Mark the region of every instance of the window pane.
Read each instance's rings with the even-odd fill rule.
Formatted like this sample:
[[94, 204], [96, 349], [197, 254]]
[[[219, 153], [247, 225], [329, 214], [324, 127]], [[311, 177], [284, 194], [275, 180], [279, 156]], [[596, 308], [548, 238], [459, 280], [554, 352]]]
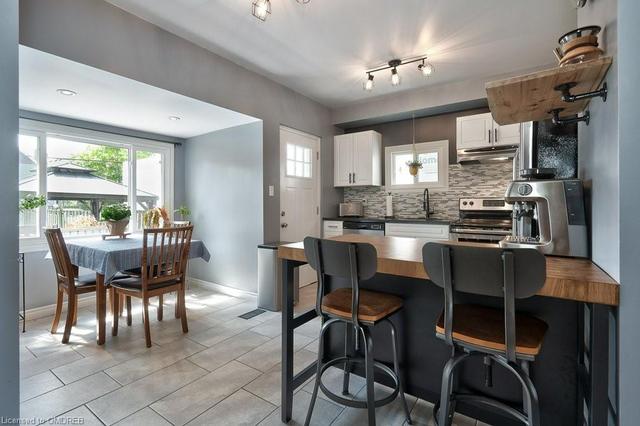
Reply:
[[[39, 188], [38, 169], [37, 165], [38, 159], [38, 137], [29, 135], [19, 135], [19, 196], [21, 200], [28, 196], [37, 196]], [[19, 214], [19, 233], [20, 237], [37, 237], [39, 228], [38, 223], [38, 209], [22, 210]]]
[[136, 210], [136, 229], [143, 229], [143, 215], [145, 211], [155, 207], [164, 207], [163, 192], [163, 166], [161, 154], [147, 151], [136, 151]]
[[291, 144], [287, 144], [287, 159], [292, 160], [296, 159], [295, 158], [295, 145]]
[[301, 162], [296, 162], [296, 165], [295, 176], [300, 177], [304, 176], [303, 167], [303, 163]]
[[418, 177], [419, 182], [438, 182], [438, 152], [432, 152], [428, 153], [422, 153], [417, 157], [422, 161], [423, 165], [419, 172]]
[[289, 176], [295, 176], [295, 161], [289, 160], [287, 162], [287, 169], [286, 174]]
[[300, 146], [296, 146], [296, 161], [300, 161], [300, 162], [304, 161], [304, 148]]
[[304, 162], [309, 163], [311, 162], [311, 149], [309, 148], [305, 148], [304, 151]]
[[413, 153], [397, 153], [393, 155], [393, 184], [397, 185], [412, 184], [414, 183], [414, 178], [409, 171], [409, 167], [405, 164], [413, 159]]
[[311, 164], [304, 164], [304, 177], [306, 178], [310, 178], [311, 176]]
[[87, 234], [104, 232], [104, 226], [100, 221], [100, 210], [107, 205], [117, 203], [126, 203], [128, 199], [128, 149], [73, 141], [57, 138], [47, 138], [47, 226], [58, 226], [67, 234]]

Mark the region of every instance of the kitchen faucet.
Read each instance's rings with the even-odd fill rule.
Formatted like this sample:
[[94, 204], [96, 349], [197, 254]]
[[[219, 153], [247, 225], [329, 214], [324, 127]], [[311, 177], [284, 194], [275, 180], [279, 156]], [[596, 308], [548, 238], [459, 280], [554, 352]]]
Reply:
[[430, 209], [430, 205], [429, 192], [428, 188], [425, 188], [423, 194], [423, 201], [422, 205], [423, 209], [425, 212], [425, 219], [429, 219], [430, 213], [431, 215], [434, 211]]

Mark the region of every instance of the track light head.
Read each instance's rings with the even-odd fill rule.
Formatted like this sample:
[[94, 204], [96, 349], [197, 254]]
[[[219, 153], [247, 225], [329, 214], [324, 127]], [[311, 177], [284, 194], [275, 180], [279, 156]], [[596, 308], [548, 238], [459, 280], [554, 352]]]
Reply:
[[430, 63], [426, 63], [425, 63], [424, 59], [421, 64], [419, 65], [418, 66], [418, 70], [424, 75], [422, 76], [428, 77], [433, 73], [434, 69], [433, 65]]
[[252, 3], [252, 15], [258, 19], [264, 22], [271, 13], [271, 5], [270, 0], [254, 0]]
[[366, 81], [363, 84], [363, 89], [366, 91], [370, 91], [373, 89], [374, 85], [374, 78], [373, 74], [369, 73], [368, 72], [368, 77]]
[[395, 66], [391, 71], [391, 83], [393, 86], [397, 86], [401, 84], [399, 73], [398, 75], [397, 69]]

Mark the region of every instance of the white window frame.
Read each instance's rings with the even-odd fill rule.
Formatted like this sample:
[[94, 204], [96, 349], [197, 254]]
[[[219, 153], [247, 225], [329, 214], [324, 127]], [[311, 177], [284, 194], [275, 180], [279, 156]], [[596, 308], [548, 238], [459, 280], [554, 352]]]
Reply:
[[406, 191], [430, 189], [441, 190], [448, 190], [449, 140], [440, 140], [438, 141], [424, 142], [415, 144], [417, 154], [424, 154], [436, 152], [438, 155], [438, 182], [416, 182], [412, 184], [393, 184], [392, 158], [394, 154], [413, 153], [413, 145], [411, 144], [392, 146], [385, 147], [385, 190], [392, 190]]
[[[169, 143], [104, 132], [24, 119], [20, 119], [19, 128], [19, 133], [38, 136], [38, 173], [40, 194], [47, 194], [46, 186], [47, 162], [46, 141], [47, 137], [58, 137], [67, 140], [91, 144], [124, 148], [128, 150], [128, 159], [130, 180], [128, 202], [132, 206], [136, 206], [136, 151], [145, 151], [162, 154], [164, 158], [164, 178], [162, 186], [163, 204], [170, 216], [173, 217], [174, 187], [175, 172], [174, 145]], [[20, 238], [20, 251], [34, 251], [46, 249], [47, 244], [43, 234], [39, 231], [39, 236]], [[38, 208], [38, 228], [46, 227], [46, 209]], [[136, 228], [135, 220], [130, 222], [132, 232], [142, 231]], [[83, 237], [69, 236], [64, 238], [70, 239]]]

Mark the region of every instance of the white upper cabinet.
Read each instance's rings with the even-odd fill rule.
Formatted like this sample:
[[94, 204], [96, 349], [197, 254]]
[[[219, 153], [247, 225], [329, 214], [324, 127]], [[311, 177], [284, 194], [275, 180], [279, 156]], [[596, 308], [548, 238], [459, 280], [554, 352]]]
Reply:
[[378, 132], [372, 131], [360, 132], [335, 136], [334, 141], [334, 186], [338, 187], [355, 186], [381, 186], [381, 142], [382, 136]]
[[461, 117], [456, 118], [456, 145], [457, 149], [472, 149], [485, 148], [495, 146], [512, 145], [516, 145], [520, 143], [520, 124], [514, 124], [501, 126], [494, 122], [491, 113], [485, 113]]

